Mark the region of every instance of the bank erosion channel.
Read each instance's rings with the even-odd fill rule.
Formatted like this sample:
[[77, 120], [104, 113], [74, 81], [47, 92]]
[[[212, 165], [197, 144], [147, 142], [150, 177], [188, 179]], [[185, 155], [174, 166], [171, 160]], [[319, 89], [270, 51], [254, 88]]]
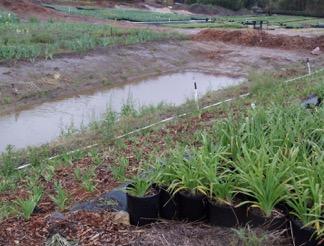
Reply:
[[109, 108], [116, 112], [120, 112], [121, 108], [130, 98], [137, 108], [146, 105], [156, 105], [162, 102], [175, 105], [179, 105], [183, 103], [194, 95], [194, 82], [196, 82], [200, 96], [211, 90], [215, 90], [239, 84], [243, 79], [221, 76], [216, 76], [208, 74], [193, 72], [185, 72], [166, 75], [119, 87], [96, 92], [90, 95], [84, 95], [52, 102], [42, 104], [31, 109], [25, 110], [0, 117], [0, 152], [4, 151], [7, 145], [13, 145], [17, 149], [46, 143], [60, 136], [63, 130], [72, 125], [76, 128], [87, 125], [92, 121], [99, 120], [107, 110]]

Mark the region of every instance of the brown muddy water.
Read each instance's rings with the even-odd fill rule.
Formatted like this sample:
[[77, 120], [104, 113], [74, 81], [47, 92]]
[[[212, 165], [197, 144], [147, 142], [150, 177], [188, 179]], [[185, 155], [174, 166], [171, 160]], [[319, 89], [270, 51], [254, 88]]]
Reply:
[[179, 105], [183, 103], [188, 99], [193, 98], [194, 92], [194, 82], [197, 83], [199, 95], [203, 96], [207, 91], [216, 90], [241, 83], [243, 78], [232, 78], [224, 76], [217, 76], [195, 72], [182, 72], [163, 76], [119, 87], [96, 92], [90, 95], [82, 95], [53, 102], [44, 103], [31, 109], [25, 110], [0, 117], [0, 152], [4, 151], [7, 145], [13, 145], [17, 149], [44, 144], [55, 139], [61, 135], [63, 131], [72, 126], [78, 129], [82, 126], [87, 126], [91, 121], [100, 120], [109, 107], [116, 112], [120, 112], [121, 108], [131, 98], [136, 108], [147, 105], [156, 105], [162, 102], [168, 104]]

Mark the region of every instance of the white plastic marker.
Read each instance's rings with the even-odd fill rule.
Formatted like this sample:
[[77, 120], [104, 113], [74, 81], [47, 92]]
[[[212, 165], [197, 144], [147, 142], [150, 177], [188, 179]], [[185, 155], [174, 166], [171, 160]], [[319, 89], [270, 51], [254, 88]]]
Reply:
[[199, 110], [199, 106], [198, 95], [198, 91], [197, 84], [198, 83], [194, 82], [194, 91], [195, 91], [194, 95], [197, 108], [197, 110]]
[[307, 65], [308, 72], [309, 76], [311, 74], [311, 70], [309, 58], [308, 57], [306, 61]]

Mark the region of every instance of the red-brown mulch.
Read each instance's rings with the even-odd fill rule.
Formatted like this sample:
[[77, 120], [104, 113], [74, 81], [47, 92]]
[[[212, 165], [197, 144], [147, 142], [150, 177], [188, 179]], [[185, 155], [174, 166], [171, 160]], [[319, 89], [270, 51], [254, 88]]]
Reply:
[[0, 237], [0, 245], [5, 245], [9, 246], [14, 245], [43, 245], [46, 240], [51, 236], [58, 233], [70, 241], [75, 241], [79, 243], [79, 245], [128, 245], [134, 241], [139, 236], [142, 231], [138, 230], [134, 227], [115, 223], [112, 218], [112, 214], [108, 212], [103, 213], [79, 212], [66, 213], [64, 219], [60, 219], [55, 221], [51, 221], [48, 216], [43, 217], [39, 216], [34, 216], [27, 222], [15, 219], [10, 219], [1, 224]]

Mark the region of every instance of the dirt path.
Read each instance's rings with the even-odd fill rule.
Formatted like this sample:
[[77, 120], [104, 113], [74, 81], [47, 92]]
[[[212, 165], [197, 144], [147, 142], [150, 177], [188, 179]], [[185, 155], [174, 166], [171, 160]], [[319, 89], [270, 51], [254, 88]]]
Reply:
[[301, 61], [307, 55], [302, 51], [289, 51], [274, 49], [248, 47], [209, 41], [178, 41], [163, 43], [159, 42], [120, 47], [101, 48], [84, 55], [73, 55], [56, 58], [52, 60], [43, 60], [33, 63], [25, 62], [9, 65], [4, 64], [0, 65], [0, 89], [2, 101], [0, 113], [6, 113], [43, 102], [90, 92], [97, 90], [134, 82], [150, 77], [168, 73], [186, 70], [200, 71], [222, 75], [234, 76], [245, 76], [252, 70], [280, 69], [284, 66]]

